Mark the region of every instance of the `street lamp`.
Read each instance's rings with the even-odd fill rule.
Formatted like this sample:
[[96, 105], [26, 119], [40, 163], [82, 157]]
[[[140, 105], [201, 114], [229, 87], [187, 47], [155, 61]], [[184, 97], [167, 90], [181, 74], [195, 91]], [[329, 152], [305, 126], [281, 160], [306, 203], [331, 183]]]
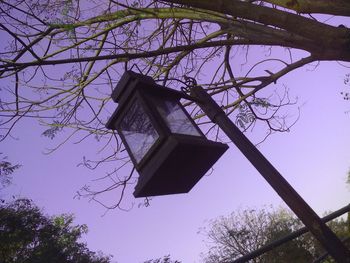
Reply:
[[[225, 144], [207, 140], [203, 134], [180, 103], [180, 99], [185, 97], [183, 93], [156, 84], [152, 78], [129, 71], [126, 71], [112, 93], [112, 99], [120, 104], [105, 126], [110, 129], [117, 130], [127, 150], [136, 169], [139, 173], [139, 178], [134, 193], [134, 197], [144, 197], [188, 192], [212, 166], [229, 147]], [[350, 263], [350, 252], [339, 239], [276, 169], [227, 116], [223, 110], [201, 86], [192, 85], [190, 100], [195, 101], [212, 122], [217, 124], [222, 130], [241, 151], [272, 187], [336, 261]]]
[[187, 193], [214, 164], [228, 148], [226, 144], [208, 140], [201, 131], [180, 103], [180, 99], [185, 95], [181, 92], [159, 85], [150, 77], [127, 70], [123, 75], [112, 93], [112, 99], [118, 103], [118, 107], [108, 121], [105, 127], [117, 131], [139, 175], [139, 179], [134, 192], [134, 197], [142, 197], [181, 193]]

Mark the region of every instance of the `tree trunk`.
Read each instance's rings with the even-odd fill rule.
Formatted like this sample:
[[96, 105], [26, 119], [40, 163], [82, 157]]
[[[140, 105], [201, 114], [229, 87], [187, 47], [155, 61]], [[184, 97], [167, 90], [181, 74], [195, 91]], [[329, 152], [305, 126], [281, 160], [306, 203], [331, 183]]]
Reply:
[[[343, 27], [337, 27], [325, 24], [302, 16], [273, 8], [234, 0], [220, 0], [216, 1], [208, 0], [164, 0], [167, 2], [175, 3], [222, 13], [229, 15], [235, 18], [239, 18], [265, 25], [267, 27], [275, 27], [288, 32], [297, 36], [302, 37], [313, 42], [313, 48], [308, 50], [317, 60], [335, 60], [350, 61], [350, 29]], [[344, 2], [341, 0], [335, 1], [335, 3], [340, 2]], [[305, 49], [305, 47], [300, 46], [300, 49]]]
[[266, 2], [290, 9], [295, 11], [299, 13], [313, 13], [330, 14], [342, 16], [350, 16], [350, 1], [346, 0], [331, 0], [333, 1], [327, 0], [264, 0]]

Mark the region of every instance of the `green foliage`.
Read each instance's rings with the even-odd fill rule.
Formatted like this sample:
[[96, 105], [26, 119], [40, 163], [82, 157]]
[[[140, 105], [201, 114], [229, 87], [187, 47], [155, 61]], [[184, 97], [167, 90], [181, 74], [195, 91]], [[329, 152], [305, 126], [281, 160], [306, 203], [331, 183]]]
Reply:
[[[279, 247], [268, 252], [260, 257], [261, 262], [277, 262], [275, 263], [281, 262], [282, 258], [286, 262], [311, 262], [314, 255], [308, 248], [310, 248], [309, 236], [302, 236], [298, 238], [288, 242]], [[281, 210], [274, 211], [268, 216], [267, 221], [267, 226], [264, 232], [266, 236], [266, 242], [264, 243], [269, 243], [275, 240], [286, 236], [290, 234], [294, 231], [302, 227], [302, 223], [298, 219], [293, 216], [293, 214], [286, 210], [280, 209]]]
[[[229, 262], [242, 256], [254, 251], [262, 246], [285, 236], [302, 227], [302, 223], [289, 211], [281, 208], [276, 210], [265, 209], [259, 210], [249, 209], [243, 210], [239, 210], [226, 217], [221, 217], [211, 222], [208, 229], [204, 229], [206, 234], [209, 238], [211, 244], [208, 252], [204, 257], [204, 263], [225, 262]], [[301, 263], [311, 262], [323, 254], [324, 250], [318, 242], [308, 233], [290, 241], [254, 259], [252, 262], [262, 263], [295, 262]], [[341, 238], [350, 237], [350, 228], [348, 220], [341, 219], [339, 220], [334, 220], [328, 224], [334, 232]], [[327, 262], [333, 262], [330, 258]]]
[[109, 263], [111, 258], [100, 253], [93, 252], [88, 249], [85, 243], [78, 242], [78, 239], [88, 231], [86, 225], [73, 225], [73, 216], [64, 214], [56, 217], [50, 217], [43, 215], [42, 211], [28, 199], [19, 199], [9, 203], [3, 203], [0, 207], [0, 262], [5, 263], [39, 263], [43, 262], [58, 263]]
[[[11, 176], [14, 171], [19, 168], [20, 168], [20, 165], [17, 164], [15, 165], [8, 161], [6, 156], [0, 160], [0, 189], [9, 185], [11, 182], [12, 177]], [[1, 152], [0, 155], [2, 154]]]
[[170, 257], [170, 255], [167, 255], [162, 258], [159, 258], [145, 261], [144, 263], [180, 263], [182, 262], [175, 260], [174, 262]]
[[56, 136], [58, 132], [62, 131], [62, 125], [57, 121], [53, 121], [53, 123], [49, 125], [50, 127], [50, 128], [45, 130], [42, 134], [42, 135], [51, 139], [54, 139]]

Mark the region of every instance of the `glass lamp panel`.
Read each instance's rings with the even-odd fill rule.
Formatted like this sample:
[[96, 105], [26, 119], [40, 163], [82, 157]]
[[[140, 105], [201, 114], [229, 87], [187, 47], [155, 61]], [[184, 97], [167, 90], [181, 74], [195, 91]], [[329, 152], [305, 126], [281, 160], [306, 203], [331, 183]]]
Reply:
[[181, 107], [176, 101], [164, 100], [157, 98], [157, 108], [160, 114], [165, 121], [168, 127], [172, 133], [176, 133], [181, 134], [197, 136], [202, 136], [190, 120]]
[[125, 115], [120, 124], [120, 128], [123, 135], [136, 161], [138, 164], [152, 146], [156, 142], [159, 137], [159, 135], [155, 129], [149, 117], [143, 109], [139, 102], [136, 100]]

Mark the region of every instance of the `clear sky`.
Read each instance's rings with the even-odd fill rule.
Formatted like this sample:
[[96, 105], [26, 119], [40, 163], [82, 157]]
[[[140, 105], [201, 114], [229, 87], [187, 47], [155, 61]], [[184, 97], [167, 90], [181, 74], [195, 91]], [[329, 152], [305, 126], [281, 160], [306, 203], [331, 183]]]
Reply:
[[[90, 249], [98, 249], [111, 254], [120, 262], [136, 262], [169, 254], [174, 258], [187, 262], [200, 262], [200, 253], [206, 250], [205, 235], [197, 233], [200, 228], [206, 226], [208, 220], [227, 214], [240, 207], [252, 206], [258, 208], [268, 204], [283, 205], [282, 201], [235, 147], [231, 144], [229, 150], [217, 163], [213, 174], [202, 179], [189, 194], [178, 195], [154, 198], [149, 208], [140, 208], [136, 206], [129, 212], [114, 210], [103, 216], [105, 210], [99, 205], [84, 199], [73, 199], [75, 193], [82, 185], [95, 177], [92, 172], [77, 166], [84, 155], [94, 152], [94, 142], [78, 145], [68, 144], [53, 154], [43, 155], [43, 151], [55, 142], [41, 136], [42, 128], [29, 119], [19, 124], [14, 134], [18, 139], [11, 139], [1, 143], [1, 150], [8, 155], [10, 159], [24, 166], [14, 174], [13, 185], [0, 195], [7, 197], [13, 194], [32, 199], [49, 214], [75, 213], [77, 223], [86, 223], [90, 230], [86, 238]], [[343, 84], [344, 77], [348, 70], [334, 62], [324, 62], [311, 72], [312, 67], [306, 67], [290, 74], [281, 81], [291, 89], [292, 94], [298, 95], [301, 108], [301, 115], [299, 120], [289, 133], [275, 134], [258, 147], [283, 175], [320, 216], [327, 211], [336, 210], [350, 202], [350, 189], [345, 185], [347, 171], [350, 167], [350, 114], [345, 112], [350, 111], [350, 104], [342, 99], [340, 92], [349, 88]], [[136, 202], [130, 195], [126, 198], [131, 202]]]
[[[209, 220], [222, 215], [226, 215], [238, 208], [253, 207], [260, 208], [266, 205], [285, 205], [272, 189], [232, 144], [224, 156], [216, 163], [214, 172], [200, 181], [189, 194], [159, 197], [152, 200], [151, 206], [138, 208], [138, 202], [129, 193], [126, 198], [126, 204], [135, 203], [134, 208], [127, 212], [113, 210], [105, 214], [105, 208], [94, 202], [90, 202], [86, 199], [74, 199], [75, 193], [82, 186], [99, 176], [78, 165], [82, 161], [82, 157], [94, 155], [98, 147], [97, 142], [93, 140], [79, 144], [68, 143], [57, 151], [49, 155], [42, 154], [48, 148], [54, 146], [56, 142], [40, 135], [45, 129], [32, 120], [24, 120], [14, 129], [13, 138], [0, 143], [0, 152], [4, 152], [12, 161], [23, 165], [14, 175], [13, 184], [1, 193], [1, 198], [8, 198], [12, 195], [31, 198], [35, 203], [49, 214], [72, 213], [76, 216], [76, 223], [87, 224], [90, 231], [84, 239], [91, 250], [100, 250], [107, 254], [112, 254], [117, 262], [140, 262], [170, 254], [172, 258], [187, 262], [200, 262], [200, 253], [206, 251], [206, 237], [197, 231], [202, 227], [207, 226]], [[350, 88], [344, 84], [345, 74], [349, 73], [349, 68], [342, 66], [335, 62], [323, 62], [316, 67], [307, 66], [293, 72], [280, 80], [275, 87], [288, 86], [292, 98], [298, 96], [298, 104], [300, 108], [300, 118], [289, 133], [276, 134], [268, 138], [259, 148], [271, 162], [321, 217], [326, 211], [334, 211], [348, 204], [350, 199], [350, 189], [346, 185], [346, 178], [350, 165], [350, 103], [343, 100], [340, 92]], [[118, 197], [111, 194], [109, 198], [111, 202]]]

